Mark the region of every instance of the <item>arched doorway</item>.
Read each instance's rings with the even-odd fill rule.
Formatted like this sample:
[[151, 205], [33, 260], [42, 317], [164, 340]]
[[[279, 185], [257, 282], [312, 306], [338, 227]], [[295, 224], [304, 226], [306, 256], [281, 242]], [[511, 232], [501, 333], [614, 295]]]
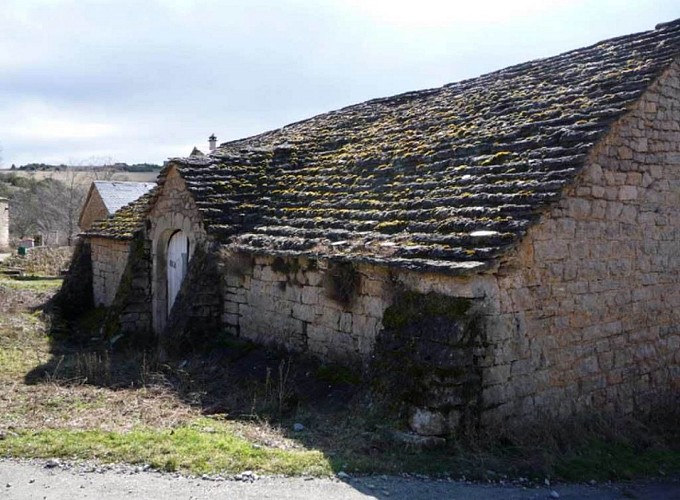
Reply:
[[167, 254], [167, 313], [169, 314], [179, 291], [184, 278], [187, 272], [190, 252], [190, 243], [186, 234], [183, 231], [179, 230], [173, 233], [168, 241]]
[[153, 329], [156, 334], [161, 335], [165, 330], [169, 314], [177, 297], [183, 281], [188, 273], [188, 265], [198, 245], [195, 232], [190, 219], [181, 214], [173, 213], [167, 213], [155, 219], [150, 234], [152, 242], [152, 290], [153, 312]]

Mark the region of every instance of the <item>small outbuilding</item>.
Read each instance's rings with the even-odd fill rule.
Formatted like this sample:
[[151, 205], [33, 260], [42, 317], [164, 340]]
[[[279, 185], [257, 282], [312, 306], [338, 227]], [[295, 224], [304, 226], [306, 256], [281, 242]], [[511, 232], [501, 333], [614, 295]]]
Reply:
[[[94, 181], [91, 185], [79, 218], [79, 226], [82, 232], [90, 229], [94, 223], [108, 220], [120, 209], [142, 197], [156, 186], [156, 183], [148, 182], [104, 181]], [[119, 286], [121, 276], [126, 266], [129, 254], [127, 242], [121, 243], [117, 238], [95, 238], [89, 237], [88, 243], [89, 250], [92, 254], [93, 292], [93, 299], [96, 306], [110, 306]]]
[[94, 272], [94, 289], [107, 288], [119, 331], [131, 337], [150, 335], [162, 346], [174, 338], [220, 331], [397, 377], [387, 389], [413, 406], [413, 425], [422, 433], [445, 434], [469, 423], [518, 422], [546, 415], [563, 418], [594, 410], [626, 414], [649, 410], [678, 396], [680, 381], [680, 20], [647, 31], [620, 37], [553, 57], [532, 61], [458, 83], [365, 102], [246, 139], [225, 143], [206, 154], [167, 161], [155, 190], [87, 230], [94, 270], [119, 257], [104, 257], [94, 250], [100, 240], [115, 241], [129, 256], [122, 278]]
[[82, 231], [87, 231], [95, 221], [105, 219], [111, 216], [118, 210], [124, 206], [136, 200], [153, 188], [157, 184], [149, 182], [105, 181], [94, 181], [91, 185], [79, 217], [79, 226]]

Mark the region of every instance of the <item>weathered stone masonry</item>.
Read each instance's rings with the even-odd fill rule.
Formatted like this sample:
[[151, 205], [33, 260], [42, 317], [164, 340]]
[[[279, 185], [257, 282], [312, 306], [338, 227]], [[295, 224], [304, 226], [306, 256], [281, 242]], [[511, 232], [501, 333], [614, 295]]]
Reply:
[[110, 306], [113, 302], [119, 287], [123, 273], [126, 267], [129, 255], [130, 241], [95, 237], [90, 239], [93, 280], [93, 294], [95, 306]]
[[343, 285], [329, 281], [329, 262], [300, 258], [229, 256], [224, 264], [227, 272], [224, 281], [224, 309], [223, 320], [230, 332], [261, 343], [277, 344], [293, 350], [309, 352], [324, 359], [354, 363], [368, 359], [372, 351], [376, 336], [380, 328], [382, 313], [390, 302], [389, 274], [385, 269], [357, 266], [356, 290], [345, 301], [332, 298], [334, 287]]
[[[223, 297], [224, 303], [223, 322], [230, 333], [261, 343], [277, 345], [295, 351], [309, 353], [323, 360], [354, 366], [383, 379], [394, 398], [403, 396], [421, 412], [437, 413], [444, 422], [437, 428], [443, 433], [455, 430], [461, 422], [470, 423], [477, 420], [481, 411], [481, 385], [486, 366], [486, 334], [484, 330], [488, 311], [497, 309], [498, 292], [492, 275], [467, 277], [413, 272], [365, 264], [354, 265], [306, 258], [240, 255], [226, 254], [224, 261]], [[343, 281], [355, 288], [346, 297], [338, 294], [338, 289], [343, 290]], [[427, 318], [419, 314], [419, 307], [427, 311]], [[417, 373], [418, 380], [410, 380]]]
[[498, 406], [495, 415], [534, 416], [546, 411], [565, 416], [592, 406], [626, 414], [649, 407], [656, 399], [678, 393], [680, 386], [680, 129], [680, 91], [679, 68], [676, 62], [594, 150], [583, 173], [561, 200], [528, 235], [514, 256], [499, 272], [500, 311], [493, 356], [497, 383], [485, 388], [485, 404]]

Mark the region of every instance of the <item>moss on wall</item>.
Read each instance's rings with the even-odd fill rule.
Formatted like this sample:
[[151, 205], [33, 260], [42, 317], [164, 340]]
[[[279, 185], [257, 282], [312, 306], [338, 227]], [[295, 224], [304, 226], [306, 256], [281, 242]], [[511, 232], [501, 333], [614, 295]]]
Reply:
[[387, 308], [383, 317], [383, 324], [386, 329], [400, 329], [411, 323], [422, 320], [428, 317], [441, 317], [456, 321], [464, 317], [472, 305], [472, 300], [468, 298], [450, 297], [433, 293], [424, 295], [416, 292], [407, 291], [401, 293], [398, 302]]
[[353, 263], [349, 262], [331, 262], [324, 274], [324, 288], [328, 297], [346, 306], [350, 306], [354, 300], [361, 286], [361, 276]]
[[409, 415], [415, 407], [442, 414], [447, 423], [446, 432], [452, 434], [478, 425], [481, 405], [482, 370], [479, 364], [480, 349], [485, 347], [484, 332], [478, 319], [477, 309], [474, 299], [447, 296], [435, 293], [423, 294], [411, 291], [403, 291], [398, 293], [393, 304], [385, 310], [383, 318], [384, 329], [377, 338], [372, 369], [375, 393], [381, 395], [391, 409], [398, 411], [401, 416]]
[[107, 312], [103, 327], [105, 338], [112, 339], [118, 339], [116, 346], [148, 348], [152, 345], [153, 337], [151, 322], [151, 259], [148, 241], [141, 236], [138, 236], [130, 242], [130, 251], [127, 264], [123, 274], [113, 303]]

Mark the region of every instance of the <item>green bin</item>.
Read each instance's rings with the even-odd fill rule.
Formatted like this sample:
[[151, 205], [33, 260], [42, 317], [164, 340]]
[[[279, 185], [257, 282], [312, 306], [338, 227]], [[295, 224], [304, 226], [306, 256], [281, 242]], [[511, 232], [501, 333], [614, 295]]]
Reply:
[[27, 252], [26, 249], [26, 247], [20, 246], [18, 249], [18, 255], [23, 256], [25, 256]]

